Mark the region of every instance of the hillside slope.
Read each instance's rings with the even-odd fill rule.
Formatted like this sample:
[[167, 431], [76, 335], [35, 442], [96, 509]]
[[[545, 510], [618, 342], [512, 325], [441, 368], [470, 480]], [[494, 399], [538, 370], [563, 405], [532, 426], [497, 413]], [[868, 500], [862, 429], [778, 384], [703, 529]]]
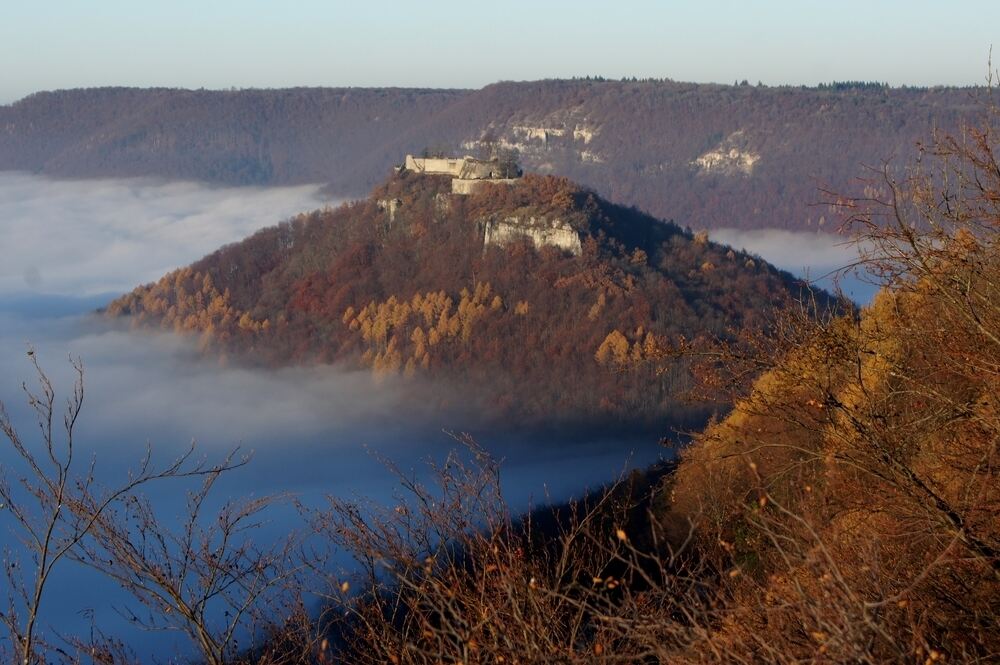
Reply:
[[[403, 173], [380, 185], [368, 199], [300, 216], [221, 250], [113, 302], [110, 315], [130, 315], [137, 324], [201, 333], [204, 345], [255, 362], [274, 364], [332, 362], [371, 367], [376, 373], [445, 381], [457, 393], [427, 391], [429, 401], [459, 394], [463, 405], [479, 413], [547, 423], [624, 421], [645, 426], [666, 418], [700, 417], [704, 410], [681, 405], [676, 394], [686, 386], [683, 371], [659, 373], [653, 363], [663, 347], [703, 335], [727, 336], [735, 328], [765, 325], [774, 308], [784, 307], [800, 294], [801, 285], [793, 278], [756, 259], [633, 210], [611, 204], [562, 178], [530, 175], [514, 186], [490, 185], [467, 197], [450, 194], [450, 178]], [[555, 247], [553, 238], [575, 240]]]
[[[684, 454], [670, 485], [672, 525], [683, 528], [691, 519], [699, 522], [698, 548], [715, 560], [730, 562], [747, 574], [729, 581], [727, 594], [735, 600], [731, 618], [696, 648], [703, 655], [723, 644], [736, 660], [808, 659], [817, 652], [836, 662], [936, 661], [941, 653], [956, 662], [987, 662], [996, 656], [1000, 631], [1000, 532], [997, 463], [998, 410], [995, 401], [997, 385], [996, 307], [983, 308], [977, 323], [950, 300], [950, 289], [926, 280], [893, 292], [883, 292], [865, 312], [860, 324], [841, 320], [815, 334], [757, 382], [752, 393], [724, 421], [707, 429]], [[995, 302], [995, 282], [973, 286], [973, 298]], [[986, 264], [995, 276], [996, 262], [989, 259], [972, 269], [954, 271], [967, 276]]]
[[1000, 248], [1000, 107], [985, 108], [993, 124], [934, 139], [925, 162], [894, 186], [895, 199], [847, 201], [867, 263], [884, 288], [870, 306], [843, 316], [813, 317], [791, 309], [763, 344], [696, 354], [700, 377], [732, 389], [733, 408], [722, 420], [711, 423], [682, 450], [674, 467], [621, 479], [593, 498], [557, 508], [547, 523], [533, 513], [521, 522], [524, 533], [510, 534], [510, 508], [489, 488], [500, 485], [497, 463], [481, 453], [476, 464], [442, 472], [442, 487], [455, 488], [447, 503], [422, 500], [426, 509], [394, 515], [395, 501], [370, 521], [353, 520], [352, 504], [338, 504], [337, 541], [368, 571], [389, 571], [390, 583], [368, 585], [362, 603], [341, 603], [364, 618], [347, 626], [346, 661], [432, 663], [437, 661], [603, 663], [994, 663], [1000, 650]]
[[973, 89], [893, 89], [877, 86], [810, 88], [701, 85], [662, 81], [551, 81], [499, 83], [477, 90], [367, 89], [301, 89], [226, 91], [107, 88], [39, 93], [0, 109], [0, 167], [67, 177], [156, 176], [232, 184], [329, 183], [333, 194], [356, 197], [380, 182], [405, 153], [431, 150], [478, 153], [484, 135], [520, 149], [527, 170], [564, 175], [606, 194], [611, 201], [635, 206], [692, 228], [823, 228], [830, 211], [815, 206], [818, 185], [852, 193], [862, 164], [878, 166], [887, 158], [903, 162], [916, 154], [916, 142], [938, 128], [953, 128], [975, 112]]

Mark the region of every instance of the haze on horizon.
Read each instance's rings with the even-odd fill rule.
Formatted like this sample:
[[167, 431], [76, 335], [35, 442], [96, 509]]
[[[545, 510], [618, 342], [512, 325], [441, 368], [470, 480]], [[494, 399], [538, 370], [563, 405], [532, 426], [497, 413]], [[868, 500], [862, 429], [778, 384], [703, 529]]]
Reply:
[[96, 3], [58, 0], [47, 3], [7, 3], [0, 27], [0, 60], [6, 64], [0, 83], [0, 105], [41, 90], [101, 86], [157, 86], [195, 88], [330, 86], [478, 87], [494, 82], [593, 75], [615, 78], [630, 76], [726, 83], [746, 79], [753, 83], [807, 85], [836, 80], [879, 80], [895, 85], [976, 85], [985, 82], [989, 54], [1000, 20], [1000, 3], [966, 0], [943, 4], [926, 0], [871, 3], [851, 0], [832, 5], [775, 0], [764, 3], [636, 1], [626, 5], [594, 1], [534, 3], [518, 0], [490, 4], [444, 1], [432, 3], [353, 3], [311, 0], [281, 5], [263, 0], [137, 3], [109, 0]]

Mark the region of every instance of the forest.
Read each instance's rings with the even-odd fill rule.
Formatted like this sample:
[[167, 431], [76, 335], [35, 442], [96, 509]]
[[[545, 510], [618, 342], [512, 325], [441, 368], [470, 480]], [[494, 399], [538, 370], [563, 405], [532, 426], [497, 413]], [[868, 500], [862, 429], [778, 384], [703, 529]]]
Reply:
[[846, 195], [862, 195], [866, 174], [858, 165], [879, 169], [886, 160], [901, 165], [916, 157], [935, 131], [948, 132], [973, 116], [981, 101], [973, 88], [899, 88], [855, 82], [832, 83], [814, 87], [694, 84], [661, 79], [619, 81], [590, 78], [497, 83], [478, 90], [327, 88], [210, 91], [203, 90], [106, 88], [37, 93], [0, 109], [0, 167], [63, 177], [149, 176], [242, 185], [324, 184], [333, 196], [360, 197], [379, 183], [407, 152], [479, 153], [486, 138], [518, 148], [526, 170], [561, 175], [601, 192], [608, 199], [693, 228], [782, 228], [818, 231], [833, 230], [836, 208], [821, 203], [818, 187]]
[[[57, 391], [41, 368], [27, 395], [41, 429], [20, 431], [0, 409], [0, 429], [25, 465], [21, 493], [0, 482], [0, 497], [33, 555], [5, 568], [13, 599], [0, 616], [9, 636], [0, 649], [12, 662], [135, 663], [127, 645], [102, 631], [46, 643], [36, 624], [50, 572], [72, 559], [99, 570], [134, 595], [141, 624], [176, 631], [210, 665], [513, 663], [992, 663], [1000, 652], [1000, 407], [996, 398], [1000, 376], [1000, 111], [991, 106], [983, 123], [934, 140], [930, 161], [901, 180], [884, 170], [885, 197], [843, 200], [844, 221], [858, 235], [864, 261], [883, 289], [864, 309], [780, 307], [764, 332], [733, 336], [720, 325], [704, 346], [649, 345], [637, 326], [654, 336], [676, 334], [675, 320], [650, 317], [655, 298], [670, 298], [681, 323], [751, 300], [759, 313], [764, 301], [786, 297], [781, 275], [743, 256], [604, 201], [562, 179], [529, 177], [522, 188], [492, 189], [450, 204], [473, 219], [486, 210], [541, 206], [591, 230], [580, 258], [510, 247], [511, 271], [492, 266], [498, 252], [466, 249], [463, 227], [450, 226], [439, 181], [401, 177], [384, 183], [370, 200], [303, 217], [218, 252], [120, 300], [112, 313], [206, 333], [215, 322], [233, 341], [274, 334], [278, 360], [351, 348], [391, 371], [440, 363], [439, 344], [460, 359], [465, 335], [483, 353], [505, 354], [501, 341], [477, 334], [481, 326], [539, 335], [537, 344], [591, 345], [574, 358], [580, 383], [605, 365], [683, 367], [695, 390], [729, 398], [730, 410], [707, 424], [672, 462], [624, 476], [574, 502], [514, 515], [499, 482], [502, 465], [468, 436], [424, 481], [391, 465], [399, 490], [384, 504], [331, 494], [321, 505], [297, 505], [299, 520], [286, 541], [260, 548], [249, 539], [281, 496], [245, 498], [213, 513], [207, 500], [217, 478], [249, 462], [231, 455], [213, 464], [187, 454], [162, 467], [145, 458], [120, 488], [99, 486], [85, 461], [73, 464], [73, 432], [84, 403], [81, 365], [59, 436]], [[177, 530], [160, 521], [142, 491], [147, 485], [178, 477], [202, 479]], [[408, 261], [407, 254], [433, 251], [420, 237], [450, 245], [458, 264], [477, 273], [458, 294], [439, 293], [450, 264]], [[552, 340], [520, 323], [541, 315], [564, 317]], [[377, 206], [382, 195], [397, 195], [411, 215], [405, 224]], [[742, 284], [738, 298], [721, 298], [718, 274]], [[363, 267], [366, 280], [339, 281]], [[262, 342], [238, 344], [265, 355]], [[295, 285], [295, 306], [280, 285]], [[550, 288], [526, 290], [540, 277]]]
[[[653, 361], [668, 349], [692, 346], [705, 339], [734, 336], [736, 329], [766, 329], [774, 314], [809, 293], [805, 284], [761, 260], [630, 208], [609, 203], [593, 192], [561, 177], [529, 175], [513, 186], [487, 184], [470, 196], [450, 195], [450, 178], [401, 172], [383, 183], [366, 199], [302, 215], [218, 251], [116, 300], [106, 309], [110, 317], [128, 317], [133, 324], [197, 335], [205, 352], [244, 362], [268, 365], [331, 363], [370, 368], [376, 375], [400, 377], [416, 386], [433, 382], [434, 390], [421, 391], [430, 406], [473, 414], [483, 422], [575, 427], [648, 428], [696, 424], [711, 411], [712, 405], [684, 397], [690, 384], [682, 370], [661, 371]], [[484, 226], [493, 218], [559, 219], [583, 237], [581, 256], [526, 241], [484, 247]], [[815, 293], [816, 309], [840, 307], [827, 293]]]

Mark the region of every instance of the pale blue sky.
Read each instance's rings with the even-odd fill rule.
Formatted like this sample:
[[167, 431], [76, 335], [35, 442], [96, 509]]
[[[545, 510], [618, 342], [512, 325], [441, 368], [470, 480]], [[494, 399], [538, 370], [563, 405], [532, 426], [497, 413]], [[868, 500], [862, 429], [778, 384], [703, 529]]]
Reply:
[[582, 75], [671, 77], [678, 80], [727, 83], [744, 78], [769, 84], [805, 84], [848, 79], [883, 80], [896, 85], [975, 84], [984, 82], [991, 43], [1000, 47], [1000, 1], [855, 0], [679, 1], [508, 0], [504, 2], [285, 0], [0, 0], [0, 104], [38, 90], [105, 85], [204, 87], [279, 87], [296, 85], [478, 87], [497, 80], [519, 80]]

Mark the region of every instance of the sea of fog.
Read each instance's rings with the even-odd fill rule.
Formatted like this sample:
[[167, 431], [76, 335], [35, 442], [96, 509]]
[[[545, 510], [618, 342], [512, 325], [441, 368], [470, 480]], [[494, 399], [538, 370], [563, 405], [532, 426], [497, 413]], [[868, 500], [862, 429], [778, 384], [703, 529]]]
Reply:
[[838, 291], [848, 298], [861, 305], [869, 303], [879, 288], [870, 274], [861, 266], [850, 268], [858, 262], [859, 248], [857, 242], [848, 237], [823, 232], [798, 232], [781, 229], [742, 230], [736, 229], [721, 229], [710, 232], [710, 239], [760, 256], [776, 266], [806, 280], [813, 286], [832, 292]]
[[[295, 213], [335, 202], [321, 199], [318, 187], [239, 189], [146, 180], [62, 181], [18, 173], [0, 173], [0, 398], [29, 441], [37, 434], [20, 385], [34, 377], [27, 351], [30, 345], [64, 398], [73, 383], [69, 356], [81, 359], [85, 368], [85, 407], [77, 432], [77, 459], [95, 462], [98, 479], [111, 485], [124, 479], [149, 446], [156, 462], [168, 462], [196, 442], [197, 454], [214, 463], [236, 447], [253, 456], [250, 464], [224, 477], [214, 501], [287, 492], [308, 503], [320, 501], [326, 494], [389, 501], [398, 485], [377, 457], [383, 455], [419, 475], [427, 460], [441, 460], [458, 445], [448, 432], [454, 424], [415, 416], [413, 400], [392, 382], [375, 383], [368, 373], [347, 372], [328, 367], [261, 370], [223, 364], [199, 354], [191, 340], [171, 334], [129, 331], [92, 313], [114, 296]], [[653, 440], [526, 440], [488, 431], [471, 432], [479, 443], [503, 461], [504, 490], [515, 509], [567, 498], [610, 480], [628, 468], [648, 464], [664, 453]], [[70, 564], [56, 572], [45, 600], [41, 626], [45, 635], [88, 633], [93, 622], [109, 633], [121, 635], [142, 654], [184, 651], [177, 635], [137, 632], [117, 611], [130, 603], [114, 585]], [[741, 233], [713, 232], [713, 238], [756, 253], [790, 271], [819, 278], [852, 259], [834, 236], [780, 232]], [[179, 518], [190, 483], [153, 486], [148, 491], [167, 524]], [[275, 537], [296, 526], [294, 511], [281, 509], [271, 515], [260, 537]], [[11, 516], [0, 509], [0, 546], [18, 550]], [[21, 471], [6, 441], [0, 441], [0, 469], [14, 480]], [[850, 284], [848, 290], [858, 300], [868, 300], [865, 289]]]

